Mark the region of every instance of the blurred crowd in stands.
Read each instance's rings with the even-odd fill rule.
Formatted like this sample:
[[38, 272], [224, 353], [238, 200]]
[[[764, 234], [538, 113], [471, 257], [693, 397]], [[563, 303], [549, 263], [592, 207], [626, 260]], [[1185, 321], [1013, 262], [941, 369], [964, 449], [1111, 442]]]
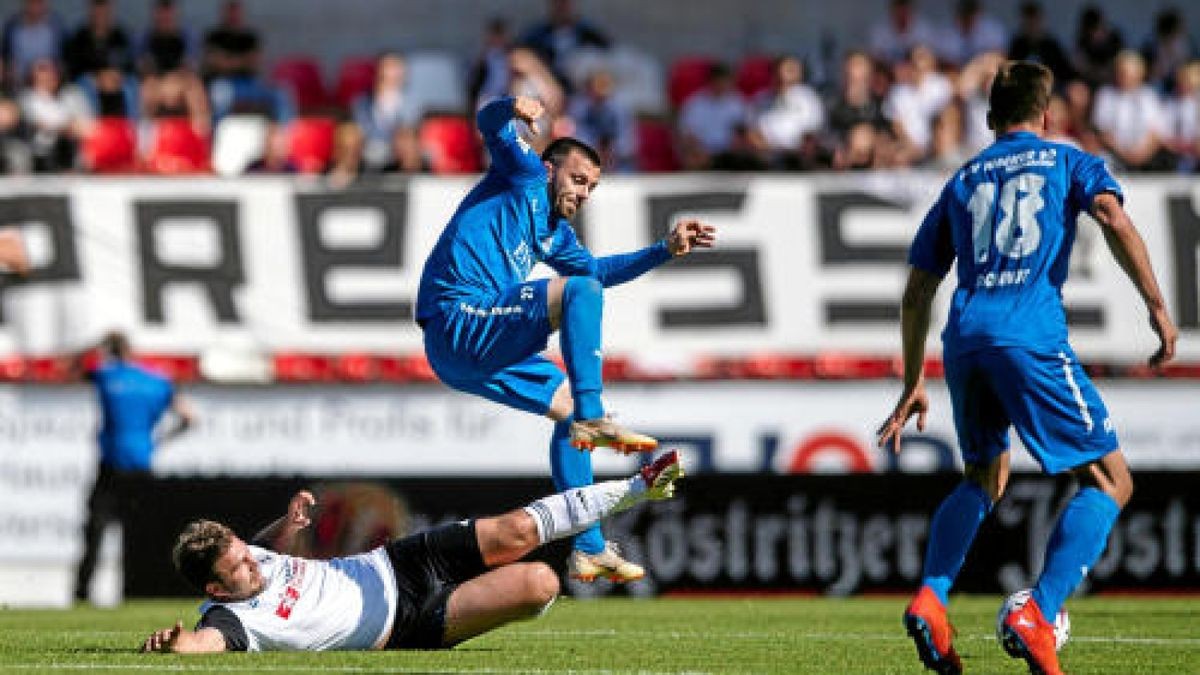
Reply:
[[1006, 25], [988, 13], [980, 0], [957, 0], [952, 24], [937, 27], [923, 15], [916, 0], [891, 0], [860, 45], [825, 46], [822, 68], [812, 69], [813, 49], [798, 49], [797, 55], [748, 55], [730, 64], [704, 55], [678, 59], [664, 66], [636, 46], [615, 43], [602, 28], [579, 16], [571, 0], [548, 0], [545, 19], [519, 32], [499, 17], [484, 25], [478, 53], [468, 61], [440, 52], [389, 53], [344, 59], [327, 79], [316, 53], [261, 63], [261, 32], [246, 22], [240, 0], [223, 1], [220, 21], [201, 36], [181, 25], [176, 0], [154, 0], [150, 24], [136, 31], [120, 22], [117, 4], [136, 0], [89, 0], [86, 16], [67, 23], [46, 0], [25, 0], [3, 26], [3, 93], [0, 99], [0, 170], [6, 173], [298, 173], [327, 176], [332, 185], [346, 185], [365, 175], [380, 173], [472, 173], [485, 162], [471, 121], [475, 109], [498, 96], [521, 94], [538, 97], [548, 112], [538, 136], [576, 135], [598, 147], [612, 171], [735, 170], [848, 170], [915, 167], [952, 170], [991, 141], [985, 114], [990, 78], [1004, 58], [1038, 60], [1055, 72], [1056, 88], [1050, 111], [1050, 137], [1099, 154], [1124, 171], [1195, 172], [1200, 154], [1200, 55], [1180, 12], [1167, 8], [1153, 17], [1143, 41], [1121, 32], [1094, 6], [1081, 11], [1072, 41], [1063, 44], [1047, 26], [1038, 1], [1022, 4], [1017, 25]]

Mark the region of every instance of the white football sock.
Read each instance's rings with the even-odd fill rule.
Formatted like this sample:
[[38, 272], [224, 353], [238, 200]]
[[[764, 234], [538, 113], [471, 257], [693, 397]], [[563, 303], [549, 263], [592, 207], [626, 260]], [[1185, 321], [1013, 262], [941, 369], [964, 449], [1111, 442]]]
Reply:
[[640, 502], [646, 490], [645, 482], [639, 474], [630, 478], [603, 482], [554, 494], [535, 501], [522, 509], [532, 517], [536, 526], [541, 544], [575, 535], [613, 513], [625, 510]]

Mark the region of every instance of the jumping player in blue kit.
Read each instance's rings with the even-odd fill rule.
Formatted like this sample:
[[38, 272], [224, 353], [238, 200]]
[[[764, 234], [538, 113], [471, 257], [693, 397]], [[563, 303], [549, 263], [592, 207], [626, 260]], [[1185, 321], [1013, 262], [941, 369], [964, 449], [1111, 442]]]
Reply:
[[1060, 673], [1052, 622], [1061, 606], [1102, 553], [1113, 524], [1132, 493], [1132, 479], [1106, 408], [1069, 346], [1061, 290], [1080, 212], [1089, 212], [1099, 224], [1112, 254], [1140, 293], [1161, 345], [1148, 362], [1155, 367], [1173, 358], [1177, 332], [1169, 316], [1143, 241], [1122, 207], [1122, 190], [1100, 159], [1068, 146], [1041, 140], [1053, 77], [1043, 65], [1012, 61], [999, 68], [990, 93], [988, 120], [997, 141], [954, 174], [919, 228], [908, 255], [911, 268], [901, 305], [905, 388], [892, 414], [879, 429], [879, 443], [899, 453], [902, 428], [913, 415], [923, 430], [928, 407], [922, 367], [933, 299], [941, 279], [957, 260], [957, 283], [943, 335], [943, 360], [964, 467], [964, 480], [942, 501], [931, 522], [921, 588], [905, 611], [904, 623], [926, 668], [942, 673], [961, 673], [962, 664], [952, 645], [953, 630], [946, 615], [947, 596], [980, 525], [1004, 491], [1009, 474], [1008, 429], [1014, 427], [1028, 450], [1047, 474], [1072, 471], [1082, 485], [1063, 510], [1048, 543], [1043, 568], [1028, 602], [1003, 618], [1003, 647], [1012, 657], [1025, 659], [1032, 673]]
[[[532, 128], [544, 109], [534, 98], [518, 97], [494, 100], [478, 112], [477, 123], [492, 161], [489, 170], [460, 204], [426, 261], [418, 292], [416, 319], [423, 329], [426, 357], [437, 376], [449, 386], [514, 408], [549, 417], [555, 422], [550, 451], [553, 479], [558, 490], [582, 487], [593, 483], [590, 450], [603, 445], [621, 452], [649, 452], [658, 447], [656, 439], [617, 426], [606, 413], [602, 401], [601, 329], [604, 288], [629, 281], [675, 257], [714, 245], [715, 228], [691, 219], [678, 222], [665, 239], [635, 252], [595, 258], [581, 245], [569, 223], [598, 184], [602, 162], [594, 149], [576, 139], [560, 138], [550, 143], [539, 157], [518, 133], [518, 121]], [[643, 577], [643, 568], [622, 558], [596, 525], [578, 536], [569, 563], [571, 577], [587, 581], [602, 575], [618, 582]], [[540, 354], [554, 331], [559, 330], [566, 374]], [[551, 279], [527, 280], [536, 262], [545, 263], [561, 276]]]

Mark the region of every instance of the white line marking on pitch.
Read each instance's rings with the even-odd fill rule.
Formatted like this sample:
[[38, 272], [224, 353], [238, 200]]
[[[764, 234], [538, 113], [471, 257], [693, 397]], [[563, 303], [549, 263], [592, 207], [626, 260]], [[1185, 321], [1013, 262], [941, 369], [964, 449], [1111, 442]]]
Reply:
[[478, 673], [490, 675], [504, 675], [516, 673], [536, 675], [612, 675], [616, 673], [637, 673], [641, 675], [706, 675], [705, 671], [586, 670], [538, 670], [526, 668], [503, 669], [495, 668], [398, 668], [391, 664], [382, 664], [378, 667], [346, 666], [254, 665], [190, 665], [148, 664], [24, 663], [24, 664], [0, 664], [0, 671], [7, 670], [121, 670], [188, 672], [362, 672], [457, 674]]
[[[679, 639], [688, 638], [775, 639], [784, 638], [812, 640], [846, 641], [869, 640], [906, 642], [910, 639], [902, 634], [870, 634], [770, 631], [695, 631], [691, 632], [675, 631], [656, 631], [654, 636]], [[1161, 645], [1200, 645], [1200, 638], [1077, 636], [1071, 636], [1071, 642], [1099, 643], [1104, 642], [1130, 644]], [[519, 636], [555, 638], [564, 637], [620, 637], [624, 632], [613, 629], [581, 629], [577, 630], [522, 630]], [[978, 640], [995, 640], [994, 634], [959, 634], [957, 639]]]

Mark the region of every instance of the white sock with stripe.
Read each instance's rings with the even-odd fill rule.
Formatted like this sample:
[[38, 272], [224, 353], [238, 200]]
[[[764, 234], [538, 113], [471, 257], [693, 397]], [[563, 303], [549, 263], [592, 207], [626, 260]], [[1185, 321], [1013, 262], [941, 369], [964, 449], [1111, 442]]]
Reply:
[[630, 478], [603, 482], [554, 494], [536, 501], [523, 508], [534, 520], [541, 544], [575, 535], [611, 514], [627, 509], [639, 502], [646, 489], [645, 482], [639, 474]]

